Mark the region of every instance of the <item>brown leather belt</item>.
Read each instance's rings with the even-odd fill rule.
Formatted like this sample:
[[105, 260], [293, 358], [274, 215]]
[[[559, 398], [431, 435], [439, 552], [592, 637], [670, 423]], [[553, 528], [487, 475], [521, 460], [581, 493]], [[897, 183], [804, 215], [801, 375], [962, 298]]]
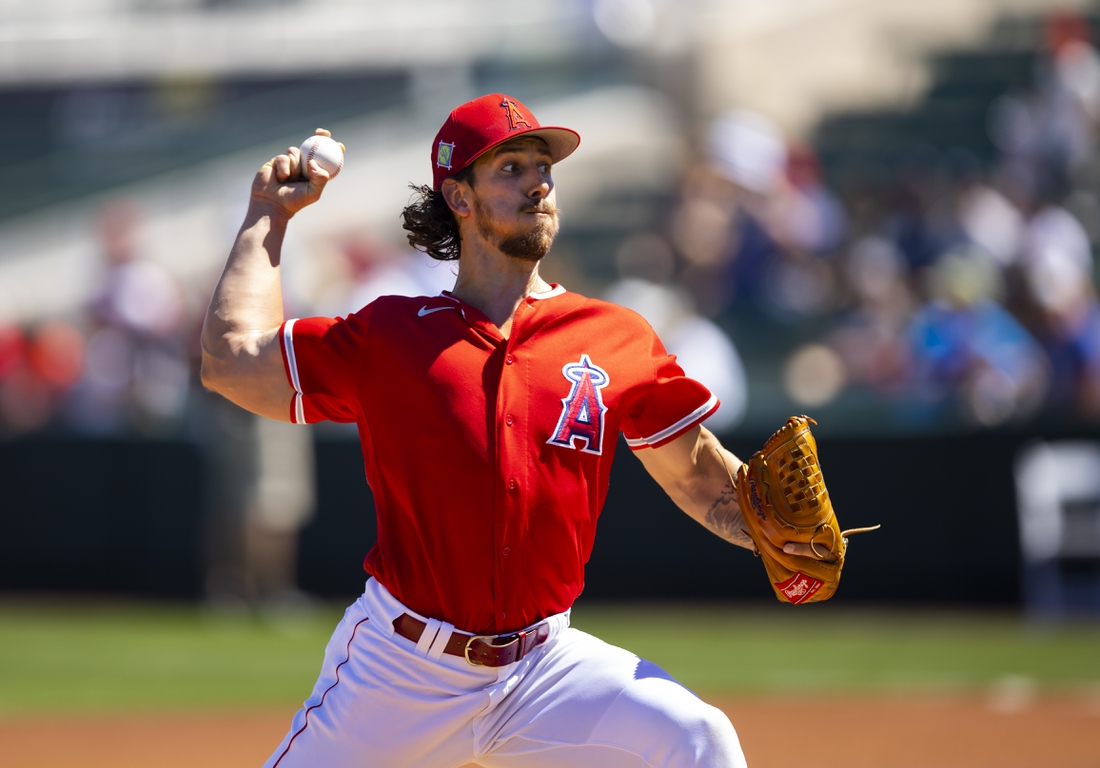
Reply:
[[[443, 652], [447, 654], [464, 658], [471, 664], [476, 666], [501, 667], [518, 661], [549, 637], [550, 625], [544, 621], [529, 629], [506, 635], [471, 635], [457, 631], [452, 632]], [[403, 614], [392, 622], [396, 633], [415, 643], [419, 641], [426, 627], [425, 623], [408, 614]]]

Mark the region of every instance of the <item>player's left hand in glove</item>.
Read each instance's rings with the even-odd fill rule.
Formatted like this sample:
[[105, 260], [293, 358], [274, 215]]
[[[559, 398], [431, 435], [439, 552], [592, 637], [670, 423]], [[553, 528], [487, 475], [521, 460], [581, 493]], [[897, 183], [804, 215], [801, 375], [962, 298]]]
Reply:
[[877, 529], [879, 526], [841, 531], [821, 473], [816, 442], [809, 428], [813, 420], [805, 416], [790, 418], [738, 472], [736, 487], [742, 516], [757, 553], [763, 561], [770, 581], [780, 601], [795, 604], [827, 600], [836, 592], [844, 562], [849, 534]]

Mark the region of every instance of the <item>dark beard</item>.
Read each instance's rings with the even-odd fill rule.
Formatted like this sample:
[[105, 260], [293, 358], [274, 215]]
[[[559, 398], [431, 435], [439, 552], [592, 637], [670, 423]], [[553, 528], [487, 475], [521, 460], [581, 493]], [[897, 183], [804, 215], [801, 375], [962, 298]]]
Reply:
[[[535, 228], [525, 233], [500, 239], [496, 243], [497, 248], [506, 255], [520, 260], [538, 262], [548, 253], [559, 228], [558, 209], [551, 203], [544, 201], [533, 207], [550, 214], [549, 220], [537, 219]], [[478, 227], [480, 234], [488, 239], [495, 235], [487, 221], [484, 208], [479, 200], [475, 198], [474, 204], [479, 213]], [[530, 206], [522, 209], [520, 213], [532, 210]]]
[[506, 255], [517, 259], [536, 262], [541, 260], [549, 251], [553, 242], [556, 228], [545, 224], [525, 234], [513, 236], [502, 240], [497, 244], [500, 251]]

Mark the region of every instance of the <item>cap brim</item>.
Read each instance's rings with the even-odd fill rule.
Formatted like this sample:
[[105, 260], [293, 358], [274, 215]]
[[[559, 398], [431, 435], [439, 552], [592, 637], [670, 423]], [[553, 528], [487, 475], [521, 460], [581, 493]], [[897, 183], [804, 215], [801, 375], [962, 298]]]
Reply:
[[538, 136], [546, 141], [550, 149], [552, 160], [556, 163], [566, 158], [576, 150], [581, 140], [579, 134], [571, 129], [560, 127], [541, 127], [523, 134]]
[[535, 136], [543, 139], [547, 144], [550, 151], [552, 161], [556, 163], [566, 158], [576, 150], [581, 140], [579, 134], [574, 130], [562, 127], [550, 126], [541, 126], [541, 127], [512, 133], [486, 148], [469, 160], [465, 167], [471, 165], [479, 158], [496, 147], [522, 136]]

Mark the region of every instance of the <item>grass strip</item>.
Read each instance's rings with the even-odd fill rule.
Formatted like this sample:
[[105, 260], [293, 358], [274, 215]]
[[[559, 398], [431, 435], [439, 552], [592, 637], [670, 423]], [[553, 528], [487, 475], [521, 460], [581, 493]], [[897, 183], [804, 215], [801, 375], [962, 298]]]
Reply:
[[[1006, 680], [1022, 680], [1044, 689], [1100, 687], [1100, 621], [1036, 626], [1008, 613], [845, 609], [834, 606], [773, 607], [733, 605], [624, 605], [581, 603], [573, 612], [573, 625], [657, 663], [694, 690], [726, 694], [948, 691], [979, 690]], [[324, 647], [344, 608], [322, 604], [298, 611], [228, 612], [191, 604], [151, 604], [89, 600], [44, 601], [0, 600], [0, 713], [69, 712], [295, 706], [308, 695], [321, 664]]]

